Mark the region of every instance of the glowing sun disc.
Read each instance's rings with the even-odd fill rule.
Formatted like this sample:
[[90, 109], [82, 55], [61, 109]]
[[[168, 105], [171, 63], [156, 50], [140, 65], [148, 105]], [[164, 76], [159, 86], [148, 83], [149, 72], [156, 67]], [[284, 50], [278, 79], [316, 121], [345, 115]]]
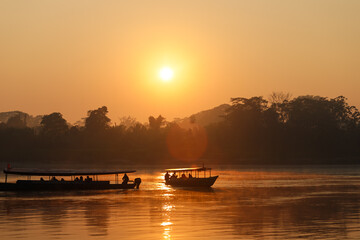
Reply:
[[165, 82], [166, 82], [170, 81], [173, 77], [174, 73], [172, 69], [168, 67], [164, 67], [160, 70], [159, 74], [160, 78]]

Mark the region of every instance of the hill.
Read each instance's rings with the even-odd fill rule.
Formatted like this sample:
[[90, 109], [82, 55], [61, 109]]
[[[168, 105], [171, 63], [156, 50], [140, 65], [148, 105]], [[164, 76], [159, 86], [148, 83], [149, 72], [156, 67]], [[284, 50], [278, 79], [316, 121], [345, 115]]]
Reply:
[[214, 123], [220, 122], [223, 118], [230, 106], [229, 104], [223, 104], [218, 106], [211, 109], [205, 110], [184, 118], [182, 119], [178, 118], [173, 121], [184, 126], [185, 124], [185, 126], [193, 122], [195, 122], [200, 125], [203, 126], [207, 126]]
[[31, 127], [31, 128], [39, 126], [42, 119], [42, 117], [41, 115], [35, 116], [30, 115], [26, 113], [19, 111], [11, 111], [7, 112], [0, 112], [0, 123], [7, 123], [9, 119], [14, 117], [18, 117], [23, 121], [24, 121], [27, 127]]

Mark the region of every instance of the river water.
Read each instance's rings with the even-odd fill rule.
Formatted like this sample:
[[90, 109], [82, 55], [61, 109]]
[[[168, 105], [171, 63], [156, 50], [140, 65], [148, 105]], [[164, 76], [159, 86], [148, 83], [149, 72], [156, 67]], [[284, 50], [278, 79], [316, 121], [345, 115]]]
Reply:
[[[163, 173], [160, 169], [141, 170], [129, 177], [142, 177], [142, 184], [139, 190], [121, 190], [69, 192], [15, 193], [0, 192], [0, 239], [111, 239], [234, 239], [360, 239], [360, 166], [315, 166], [267, 167], [215, 166], [211, 174], [220, 176], [211, 190], [197, 190], [175, 189], [163, 185]], [[4, 180], [2, 175], [0, 181]]]

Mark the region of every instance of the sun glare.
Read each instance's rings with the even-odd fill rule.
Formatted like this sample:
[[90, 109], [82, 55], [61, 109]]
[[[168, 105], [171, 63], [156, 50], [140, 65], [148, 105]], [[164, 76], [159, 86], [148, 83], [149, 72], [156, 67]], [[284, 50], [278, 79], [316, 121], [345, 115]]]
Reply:
[[160, 70], [159, 74], [160, 78], [165, 82], [168, 82], [172, 80], [174, 73], [172, 69], [168, 67], [164, 67]]

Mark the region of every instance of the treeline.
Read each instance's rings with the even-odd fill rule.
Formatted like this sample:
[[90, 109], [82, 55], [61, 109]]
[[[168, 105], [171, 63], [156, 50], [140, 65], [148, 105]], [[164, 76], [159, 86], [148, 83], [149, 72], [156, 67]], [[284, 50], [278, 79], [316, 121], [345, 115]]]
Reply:
[[341, 96], [332, 99], [316, 96], [301, 96], [290, 100], [290, 94], [272, 94], [268, 102], [263, 97], [241, 98], [231, 98], [231, 106], [223, 121], [208, 128], [210, 142], [208, 156], [212, 156], [211, 150], [218, 146], [227, 159], [242, 159], [249, 163], [318, 163], [360, 163], [360, 114], [357, 108], [348, 104], [345, 97]]
[[186, 127], [180, 122], [168, 122], [161, 115], [157, 117], [150, 116], [148, 123], [142, 124], [130, 118], [124, 120], [120, 125], [113, 125], [107, 115], [109, 110], [104, 106], [97, 109], [88, 111], [83, 126], [70, 126], [60, 113], [56, 112], [43, 116], [40, 128], [27, 128], [21, 118], [16, 116], [9, 119], [7, 123], [0, 123], [0, 157], [2, 162], [23, 163], [33, 163], [52, 162], [69, 164], [78, 163], [93, 165], [114, 164], [144, 164], [171, 163], [204, 161], [214, 163], [278, 164], [325, 163], [359, 163], [360, 151], [360, 113], [355, 107], [348, 104], [345, 97], [340, 96], [332, 99], [316, 96], [302, 96], [291, 99], [290, 94], [276, 93], [267, 100], [262, 97], [242, 98], [231, 98], [231, 105], [220, 121], [207, 126], [198, 125], [194, 116]]

